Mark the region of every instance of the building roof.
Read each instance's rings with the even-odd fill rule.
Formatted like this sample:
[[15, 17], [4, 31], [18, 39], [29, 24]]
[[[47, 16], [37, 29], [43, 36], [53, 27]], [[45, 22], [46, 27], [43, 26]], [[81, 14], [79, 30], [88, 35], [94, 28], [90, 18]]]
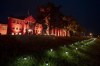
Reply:
[[26, 20], [24, 21], [29, 22], [34, 22], [35, 24], [36, 20], [31, 16], [28, 17], [24, 19]]

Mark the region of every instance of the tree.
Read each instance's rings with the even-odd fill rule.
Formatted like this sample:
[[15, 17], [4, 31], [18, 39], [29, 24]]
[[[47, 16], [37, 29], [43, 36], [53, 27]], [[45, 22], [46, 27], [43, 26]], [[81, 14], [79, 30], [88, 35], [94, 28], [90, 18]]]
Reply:
[[38, 13], [38, 17], [37, 15], [39, 21], [42, 21], [39, 23], [45, 23], [46, 22], [45, 18], [47, 18], [50, 26], [51, 24], [53, 27], [57, 27], [61, 26], [60, 22], [61, 22], [62, 19], [61, 19], [63, 15], [60, 11], [60, 6], [56, 7], [53, 3], [47, 3], [46, 5], [40, 6]]
[[66, 30], [70, 31], [71, 35], [75, 35], [73, 36], [77, 35], [82, 34], [80, 33], [84, 32], [83, 28], [82, 28], [76, 19], [71, 16], [65, 16], [61, 19], [63, 19], [63, 26], [66, 26]]
[[38, 18], [38, 22], [42, 23], [44, 28], [44, 30], [48, 29], [49, 26], [49, 30], [51, 28], [61, 28], [67, 30], [65, 31], [69, 31], [73, 34], [71, 35], [76, 35], [81, 31], [82, 31], [81, 27], [77, 21], [76, 19], [71, 16], [67, 16], [63, 15], [60, 11], [61, 6], [56, 7], [53, 3], [48, 3], [45, 5], [40, 6], [40, 7], [38, 11], [38, 16], [37, 16]]

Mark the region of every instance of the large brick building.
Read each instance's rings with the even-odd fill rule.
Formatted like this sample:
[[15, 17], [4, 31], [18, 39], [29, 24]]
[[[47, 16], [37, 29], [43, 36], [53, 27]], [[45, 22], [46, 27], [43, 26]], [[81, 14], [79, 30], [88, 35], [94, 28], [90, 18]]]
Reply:
[[[26, 18], [22, 20], [22, 19], [15, 18], [11, 17], [8, 18], [8, 32], [7, 30], [8, 34], [13, 35], [23, 35], [29, 32], [33, 32], [34, 28], [30, 27], [30, 24], [35, 24], [36, 20], [31, 16], [30, 16]], [[31, 30], [33, 31], [30, 31]]]
[[[66, 29], [62, 28], [58, 28], [54, 27], [50, 29], [49, 28], [50, 25], [46, 25], [49, 27], [45, 30], [42, 24], [37, 23], [35, 19], [31, 16], [28, 17], [23, 19], [21, 19], [12, 17], [8, 17], [8, 24], [0, 24], [0, 34], [3, 35], [31, 35], [29, 34], [38, 35], [47, 35], [62, 36], [70, 36], [69, 30], [68, 32]], [[48, 21], [49, 23], [48, 19], [45, 19], [46, 24]]]

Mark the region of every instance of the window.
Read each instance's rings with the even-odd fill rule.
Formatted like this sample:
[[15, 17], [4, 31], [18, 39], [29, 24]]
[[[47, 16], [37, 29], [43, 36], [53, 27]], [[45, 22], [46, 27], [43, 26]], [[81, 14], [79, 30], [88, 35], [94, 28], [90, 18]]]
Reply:
[[21, 33], [18, 34], [21, 35]]
[[2, 28], [3, 30], [7, 30], [7, 29], [4, 25]]
[[17, 35], [18, 35], [18, 33], [14, 33]]
[[10, 34], [13, 35], [14, 35], [14, 33]]
[[18, 30], [18, 28], [15, 29]]
[[20, 24], [18, 21], [17, 24]]

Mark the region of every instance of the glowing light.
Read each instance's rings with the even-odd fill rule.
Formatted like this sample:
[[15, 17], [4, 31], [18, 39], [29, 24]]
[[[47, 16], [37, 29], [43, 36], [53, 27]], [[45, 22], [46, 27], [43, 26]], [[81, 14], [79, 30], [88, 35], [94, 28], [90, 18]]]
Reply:
[[76, 50], [78, 49], [77, 47]]
[[11, 34], [14, 35], [14, 33]]
[[53, 50], [54, 49], [50, 49], [52, 53]]
[[94, 34], [90, 33], [89, 35], [92, 36]]
[[48, 50], [46, 54], [47, 54], [48, 57], [56, 58], [57, 57], [56, 53], [53, 49], [49, 49], [51, 50]]
[[12, 66], [34, 66], [36, 62], [35, 58], [34, 58], [30, 56], [25, 56], [27, 57], [23, 57], [15, 58], [17, 59], [13, 62], [15, 63], [12, 63]]
[[64, 52], [67, 54], [68, 54], [68, 52]]
[[28, 32], [31, 32], [32, 30], [33, 29], [28, 29]]
[[20, 36], [22, 33], [19, 33]]
[[24, 58], [24, 60], [27, 60], [27, 58]]
[[55, 61], [53, 59], [45, 58], [46, 59], [42, 59], [41, 63], [38, 63], [40, 64], [36, 66], [57, 66]]
[[18, 33], [14, 33], [17, 35], [18, 35]]
[[50, 65], [47, 63], [46, 63], [46, 66]]

